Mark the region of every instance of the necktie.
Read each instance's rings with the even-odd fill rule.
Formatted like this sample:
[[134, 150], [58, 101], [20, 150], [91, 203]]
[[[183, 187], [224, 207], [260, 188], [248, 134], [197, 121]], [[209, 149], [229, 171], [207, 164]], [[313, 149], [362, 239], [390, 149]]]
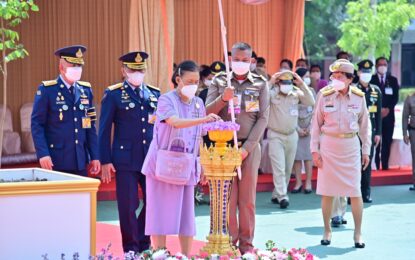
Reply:
[[143, 96], [143, 90], [141, 88], [137, 87], [134, 91], [138, 97], [139, 96], [142, 100]]
[[384, 81], [384, 76], [381, 76], [381, 82], [380, 83], [381, 87], [384, 87], [385, 82]]
[[74, 94], [74, 86], [70, 86], [69, 91], [73, 97]]

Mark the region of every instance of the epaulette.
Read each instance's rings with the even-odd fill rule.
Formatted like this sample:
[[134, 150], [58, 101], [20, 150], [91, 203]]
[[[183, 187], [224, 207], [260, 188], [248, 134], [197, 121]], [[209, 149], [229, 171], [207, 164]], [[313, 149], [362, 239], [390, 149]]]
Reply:
[[297, 91], [301, 89], [300, 88], [296, 86], [293, 86], [293, 89]]
[[265, 81], [267, 81], [267, 79], [262, 75], [254, 73], [251, 72], [252, 76], [256, 78], [260, 78]]
[[147, 87], [149, 88], [160, 92], [160, 89], [154, 86], [146, 84]]
[[123, 85], [123, 83], [119, 83], [112, 85], [106, 88], [109, 89], [111, 91], [115, 90], [116, 89], [121, 88]]
[[86, 87], [91, 87], [91, 84], [89, 82], [83, 81], [77, 81], [78, 84], [83, 86]]
[[226, 76], [226, 72], [224, 71], [221, 72], [215, 75], [215, 77]]
[[351, 86], [351, 92], [361, 97], [364, 97], [365, 96], [364, 92], [361, 91], [361, 90], [354, 86]]
[[46, 87], [56, 85], [58, 84], [58, 81], [56, 80], [50, 80], [46, 81], [42, 81], [42, 84]]
[[329, 87], [323, 88], [321, 91], [321, 92], [323, 96], [327, 96], [332, 94], [335, 93], [336, 90], [332, 87], [331, 86]]

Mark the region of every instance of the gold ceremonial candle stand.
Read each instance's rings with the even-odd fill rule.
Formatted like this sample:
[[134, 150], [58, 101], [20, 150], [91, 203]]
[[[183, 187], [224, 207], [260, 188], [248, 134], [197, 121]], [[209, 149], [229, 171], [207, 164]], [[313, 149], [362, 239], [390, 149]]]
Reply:
[[235, 253], [235, 249], [232, 245], [232, 240], [229, 234], [228, 224], [229, 222], [229, 201], [233, 178], [236, 174], [235, 169], [242, 164], [241, 152], [236, 148], [227, 146], [227, 142], [233, 139], [233, 131], [225, 130], [215, 130], [208, 132], [210, 139], [215, 142], [215, 146], [201, 148], [200, 155], [200, 161], [209, 185], [210, 197], [210, 231], [207, 237], [208, 242], [202, 251], [211, 254], [227, 255], [230, 252]]

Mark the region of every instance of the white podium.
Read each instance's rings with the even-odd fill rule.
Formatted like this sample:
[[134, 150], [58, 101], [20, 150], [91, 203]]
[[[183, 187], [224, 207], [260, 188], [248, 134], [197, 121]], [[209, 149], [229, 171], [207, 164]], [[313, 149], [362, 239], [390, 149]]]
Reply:
[[96, 194], [100, 181], [98, 180], [74, 175], [34, 168], [25, 169], [14, 169], [0, 170], [0, 180], [4, 181], [26, 179], [24, 180], [47, 179], [47, 181], [0, 182], [0, 259], [42, 259], [41, 255], [48, 254], [49, 259], [59, 259], [63, 252], [68, 259], [77, 251], [82, 259], [88, 259], [89, 255], [95, 255], [96, 243]]

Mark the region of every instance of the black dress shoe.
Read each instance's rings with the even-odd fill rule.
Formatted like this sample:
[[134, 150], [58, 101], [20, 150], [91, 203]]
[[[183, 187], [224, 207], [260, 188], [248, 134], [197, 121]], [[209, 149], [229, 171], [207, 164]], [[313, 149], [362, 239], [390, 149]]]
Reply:
[[365, 243], [361, 242], [363, 243], [356, 243], [355, 241], [355, 248], [365, 248]]
[[411, 191], [415, 191], [415, 183], [413, 186], [408, 189]]
[[324, 240], [321, 240], [321, 245], [328, 246], [326, 245], [330, 245], [331, 241], [326, 239], [322, 239]]
[[297, 189], [292, 189], [291, 192], [292, 193], [294, 194], [302, 192], [301, 191], [303, 186], [302, 185]]
[[311, 194], [312, 193], [312, 189], [304, 189], [304, 193], [307, 194]]
[[288, 200], [284, 199], [283, 199], [278, 203], [280, 204], [280, 208], [283, 209], [287, 208], [289, 205], [289, 204]]
[[331, 220], [331, 226], [334, 227], [340, 227], [341, 223], [342, 225], [342, 219], [341, 221], [340, 217], [333, 217]]
[[276, 198], [271, 198], [271, 202], [275, 204], [279, 204], [280, 203], [278, 199]]
[[365, 197], [364, 199], [363, 197], [363, 202], [366, 203], [371, 203], [374, 201], [370, 198], [372, 197]]

